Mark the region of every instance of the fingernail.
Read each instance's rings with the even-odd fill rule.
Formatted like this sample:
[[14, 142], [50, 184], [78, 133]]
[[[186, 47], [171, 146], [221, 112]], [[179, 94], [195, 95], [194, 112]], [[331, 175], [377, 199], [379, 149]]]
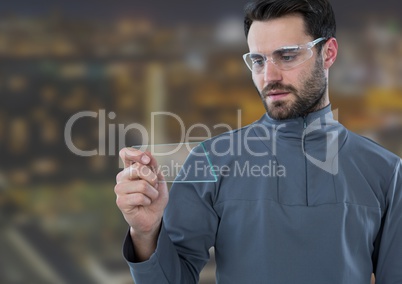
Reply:
[[141, 161], [146, 164], [148, 164], [150, 162], [150, 158], [148, 156], [144, 155], [141, 157]]

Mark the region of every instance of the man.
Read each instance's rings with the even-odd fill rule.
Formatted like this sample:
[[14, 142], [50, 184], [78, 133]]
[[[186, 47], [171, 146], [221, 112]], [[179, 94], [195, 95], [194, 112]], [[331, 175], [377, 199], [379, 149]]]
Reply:
[[[251, 3], [246, 7], [245, 30], [250, 52], [243, 57], [251, 71], [253, 80], [267, 111], [259, 121], [236, 131], [227, 133], [203, 142], [187, 160], [187, 168], [206, 158], [196, 152], [205, 153], [209, 163], [217, 168], [226, 167], [226, 172], [218, 172], [215, 182], [174, 184], [169, 194], [161, 174], [152, 172], [157, 163], [150, 154], [127, 148], [119, 152], [127, 168], [118, 174], [116, 188], [117, 204], [131, 228], [124, 245], [124, 253], [136, 283], [197, 283], [200, 271], [209, 258], [208, 249], [215, 246], [217, 283], [271, 283], [278, 284], [301, 283], [336, 284], [343, 283], [358, 284], [369, 283], [373, 271], [379, 284], [402, 283], [402, 170], [401, 159], [372, 142], [349, 131], [332, 118], [328, 92], [328, 71], [336, 59], [338, 47], [335, 37], [335, 21], [332, 9], [327, 0], [264, 0]], [[246, 171], [236, 172], [243, 164], [262, 169], [269, 165], [281, 166], [283, 172], [257, 176]]]

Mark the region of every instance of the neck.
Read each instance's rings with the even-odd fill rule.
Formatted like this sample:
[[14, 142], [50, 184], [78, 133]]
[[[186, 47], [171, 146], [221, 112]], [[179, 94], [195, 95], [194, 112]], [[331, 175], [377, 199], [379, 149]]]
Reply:
[[309, 113], [316, 112], [330, 105], [329, 97], [327, 92], [322, 95], [324, 96], [319, 97], [308, 110], [304, 112], [302, 116], [304, 117], [308, 115]]

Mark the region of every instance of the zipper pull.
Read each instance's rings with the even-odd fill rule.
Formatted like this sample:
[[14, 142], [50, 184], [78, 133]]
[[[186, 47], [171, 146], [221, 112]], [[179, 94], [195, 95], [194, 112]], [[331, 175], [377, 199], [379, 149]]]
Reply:
[[306, 115], [305, 117], [304, 115], [303, 120], [303, 126], [305, 130], [307, 127]]

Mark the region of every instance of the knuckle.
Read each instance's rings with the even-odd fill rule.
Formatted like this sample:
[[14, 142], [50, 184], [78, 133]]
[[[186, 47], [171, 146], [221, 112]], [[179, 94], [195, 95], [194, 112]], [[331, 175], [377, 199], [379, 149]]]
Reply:
[[145, 203], [145, 196], [142, 194], [135, 194], [133, 197], [133, 202], [135, 205], [139, 205]]
[[139, 174], [142, 174], [144, 170], [144, 168], [143, 170], [144, 166], [137, 162], [138, 163], [136, 163], [133, 165]]
[[126, 149], [126, 147], [121, 149], [120, 148], [119, 155], [122, 159], [124, 159], [127, 147]]
[[117, 196], [116, 199], [116, 205], [119, 207], [117, 208], [122, 208], [123, 206], [123, 199], [121, 197]]
[[154, 174], [151, 179], [152, 182], [154, 186], [157, 184], [158, 180], [158, 178], [156, 174]]
[[121, 181], [124, 173], [124, 170], [120, 171], [116, 176], [116, 181], [117, 183]]
[[116, 184], [114, 188], [114, 191], [116, 195], [119, 195], [121, 185], [120, 187], [120, 184]]
[[137, 188], [139, 192], [144, 193], [146, 192], [148, 185], [148, 183], [144, 180], [139, 180], [138, 183]]
[[128, 178], [130, 179], [134, 179], [136, 175], [137, 177], [138, 173], [137, 175], [137, 169], [134, 163], [133, 165], [132, 165], [126, 169], [124, 170], [127, 171], [128, 171]]
[[136, 163], [133, 164], [125, 169], [124, 172], [125, 178], [128, 180], [135, 180], [139, 178], [141, 178], [141, 171], [139, 165]]

